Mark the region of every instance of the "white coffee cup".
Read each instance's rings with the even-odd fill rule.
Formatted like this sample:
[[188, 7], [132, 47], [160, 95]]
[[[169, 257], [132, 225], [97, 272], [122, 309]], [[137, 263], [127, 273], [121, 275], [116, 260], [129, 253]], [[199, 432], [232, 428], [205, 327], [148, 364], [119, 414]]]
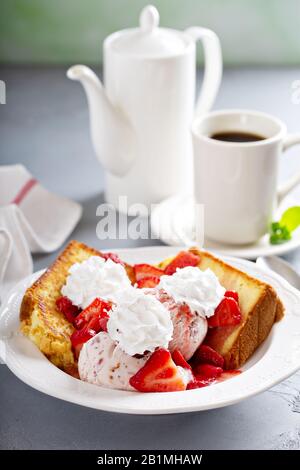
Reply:
[[[300, 143], [300, 134], [288, 135], [285, 124], [273, 116], [261, 112], [235, 109], [212, 112], [197, 119], [193, 124], [192, 128], [194, 151], [194, 166], [195, 196], [196, 202], [204, 205], [205, 236], [215, 241], [231, 244], [246, 244], [255, 242], [266, 233], [274, 215], [274, 210], [280, 200], [300, 182], [300, 172], [295, 175], [280, 188], [278, 186], [278, 174], [279, 158], [283, 151], [296, 144]], [[210, 137], [219, 132], [231, 132], [255, 134], [265, 139], [248, 142], [232, 142], [216, 140]]]

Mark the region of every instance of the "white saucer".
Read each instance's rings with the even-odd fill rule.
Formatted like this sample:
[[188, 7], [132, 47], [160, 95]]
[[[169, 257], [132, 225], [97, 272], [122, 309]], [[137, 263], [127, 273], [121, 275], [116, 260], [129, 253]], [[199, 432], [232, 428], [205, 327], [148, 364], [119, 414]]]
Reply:
[[[189, 246], [201, 244], [201, 240], [196, 240], [194, 221], [194, 201], [192, 196], [187, 196], [179, 195], [167, 199], [160, 203], [153, 211], [151, 215], [151, 226], [152, 234], [168, 245], [173, 246]], [[300, 247], [300, 230], [298, 229], [293, 232], [291, 240], [279, 245], [272, 245], [269, 241], [269, 235], [265, 234], [260, 240], [253, 244], [247, 245], [228, 245], [204, 239], [203, 244], [204, 248], [226, 256], [233, 256], [246, 259], [255, 259], [260, 256], [281, 255]], [[286, 209], [300, 203], [290, 197], [286, 197], [282, 202], [276, 214], [276, 218], [280, 218], [281, 213]]]

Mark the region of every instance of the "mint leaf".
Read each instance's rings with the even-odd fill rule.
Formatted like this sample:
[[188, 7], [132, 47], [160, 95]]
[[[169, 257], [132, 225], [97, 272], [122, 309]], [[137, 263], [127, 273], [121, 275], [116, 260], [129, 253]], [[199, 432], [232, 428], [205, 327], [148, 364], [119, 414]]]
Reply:
[[294, 206], [289, 208], [283, 213], [279, 222], [272, 222], [270, 229], [270, 244], [280, 244], [285, 242], [291, 239], [291, 234], [294, 230], [300, 226], [300, 206]]
[[289, 208], [283, 213], [281, 218], [279, 222], [281, 226], [285, 226], [289, 232], [291, 232], [295, 230], [300, 224], [300, 206], [294, 206]]
[[287, 227], [278, 222], [275, 222], [271, 224], [270, 233], [270, 243], [273, 244], [279, 244], [284, 243], [289, 240], [291, 239], [291, 234]]

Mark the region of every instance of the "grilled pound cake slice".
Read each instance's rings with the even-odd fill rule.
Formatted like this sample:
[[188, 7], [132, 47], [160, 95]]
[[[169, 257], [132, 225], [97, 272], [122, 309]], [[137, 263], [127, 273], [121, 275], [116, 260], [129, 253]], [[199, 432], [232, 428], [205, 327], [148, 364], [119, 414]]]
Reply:
[[61, 288], [65, 284], [69, 269], [74, 263], [83, 261], [94, 255], [101, 255], [100, 252], [76, 241], [71, 241], [57, 259], [35, 283], [31, 287], [26, 290], [21, 306], [20, 314], [21, 326], [21, 331], [33, 341], [52, 363], [70, 373], [75, 373], [77, 369], [71, 346], [70, 337], [74, 329], [72, 325], [56, 307], [56, 301], [61, 295]]
[[282, 318], [284, 314], [284, 308], [282, 303], [274, 290], [270, 285], [250, 276], [226, 263], [205, 251], [194, 249], [189, 250], [200, 257], [200, 262], [198, 266], [202, 271], [209, 268], [213, 271], [218, 278], [220, 283], [228, 290], [232, 290], [237, 292], [239, 296], [239, 304], [242, 315], [242, 320], [239, 325], [223, 327], [210, 328], [204, 343], [210, 346], [222, 355], [225, 361], [225, 369], [235, 369], [241, 367], [267, 337], [274, 323]]

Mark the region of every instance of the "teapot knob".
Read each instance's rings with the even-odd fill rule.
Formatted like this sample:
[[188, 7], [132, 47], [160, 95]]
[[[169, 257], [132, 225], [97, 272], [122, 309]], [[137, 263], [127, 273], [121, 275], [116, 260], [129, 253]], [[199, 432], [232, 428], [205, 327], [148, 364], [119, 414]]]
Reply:
[[155, 6], [149, 5], [142, 9], [140, 16], [140, 26], [143, 32], [148, 33], [152, 32], [154, 29], [158, 27], [159, 23], [159, 13]]

